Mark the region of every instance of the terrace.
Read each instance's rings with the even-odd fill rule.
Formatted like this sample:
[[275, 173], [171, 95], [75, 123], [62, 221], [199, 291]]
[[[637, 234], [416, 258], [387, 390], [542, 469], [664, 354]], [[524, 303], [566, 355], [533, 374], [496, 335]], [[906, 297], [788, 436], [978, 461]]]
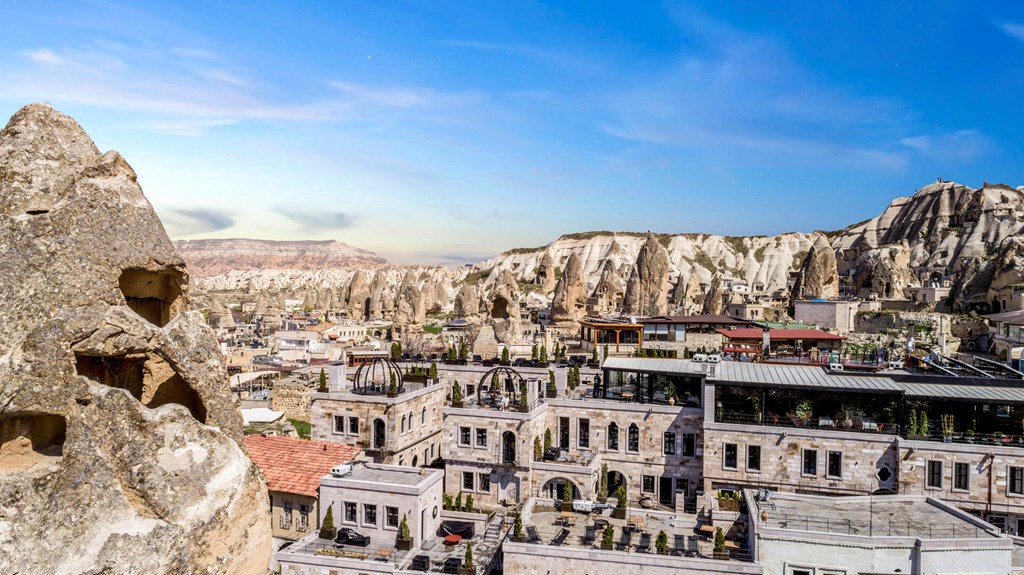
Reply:
[[[713, 529], [702, 528], [702, 523], [694, 516], [677, 517], [673, 514], [643, 509], [628, 508], [624, 519], [618, 519], [605, 513], [588, 514], [556, 510], [552, 500], [534, 499], [522, 516], [523, 542], [548, 546], [575, 548], [591, 551], [608, 551], [640, 556], [655, 556], [682, 562], [683, 558], [712, 560], [716, 556], [714, 563], [720, 565], [724, 561], [749, 563], [752, 559], [745, 540], [729, 539], [726, 544], [727, 556], [714, 554]], [[602, 543], [604, 528], [611, 526], [614, 540], [610, 549]], [[660, 532], [666, 533], [666, 546], [663, 553], [657, 549], [657, 540]], [[685, 567], [681, 562], [679, 568]]]
[[464, 388], [456, 382], [453, 386], [451, 406], [457, 408], [510, 412], [530, 413], [545, 402], [545, 390], [540, 380], [536, 378], [525, 378], [512, 367], [497, 367], [486, 371], [476, 384], [469, 384]]

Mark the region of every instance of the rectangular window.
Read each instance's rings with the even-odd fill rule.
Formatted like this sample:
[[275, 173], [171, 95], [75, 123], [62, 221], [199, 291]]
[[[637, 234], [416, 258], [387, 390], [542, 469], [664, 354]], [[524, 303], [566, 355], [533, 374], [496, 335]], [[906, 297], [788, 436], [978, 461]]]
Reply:
[[363, 504], [364, 516], [364, 524], [371, 525], [377, 525], [377, 506], [373, 504]]
[[930, 488], [942, 488], [942, 477], [943, 473], [942, 466], [943, 468], [942, 461], [927, 461], [927, 470], [926, 485]]
[[476, 429], [476, 446], [481, 447], [487, 447], [487, 429]]
[[676, 434], [673, 432], [665, 432], [663, 440], [663, 453], [666, 455], [675, 455], [676, 451]]
[[468, 446], [471, 444], [471, 428], [467, 427], [459, 427], [459, 445]]
[[738, 451], [737, 444], [727, 443], [724, 446], [724, 454], [723, 467], [726, 469], [737, 469], [738, 463]]
[[467, 491], [474, 491], [474, 474], [471, 472], [464, 471], [462, 485], [463, 483], [463, 489]]
[[953, 489], [967, 491], [969, 490], [969, 482], [970, 464], [963, 462], [956, 462], [954, 465], [954, 482]]
[[356, 503], [352, 502], [344, 502], [344, 522], [355, 523], [357, 520], [357, 508]]
[[805, 449], [803, 452], [803, 464], [802, 466], [804, 475], [817, 475], [817, 451], [812, 449]]
[[1024, 467], [1012, 466], [1009, 469], [1008, 489], [1010, 494], [1020, 495], [1024, 495]]
[[359, 432], [359, 421], [358, 417], [348, 417], [349, 428], [348, 429], [348, 433], [352, 435], [357, 435]]
[[642, 480], [642, 491], [646, 493], [654, 493], [655, 487], [655, 477], [650, 475], [643, 475]]
[[682, 455], [686, 457], [695, 457], [695, 451], [696, 435], [689, 433], [683, 433], [683, 440]]
[[490, 479], [488, 473], [479, 474], [478, 483], [479, 486], [478, 489], [479, 492], [488, 493], [490, 492]]
[[842, 477], [842, 466], [843, 456], [842, 452], [836, 451], [827, 451], [827, 466], [826, 475], [827, 477], [840, 478]]
[[398, 509], [397, 507], [385, 506], [386, 518], [386, 527], [392, 527], [397, 528], [399, 524]]
[[344, 434], [345, 430], [345, 416], [333, 416], [334, 430], [334, 434]]
[[580, 448], [589, 448], [589, 419], [584, 418], [580, 418], [578, 422], [578, 443]]
[[747, 471], [761, 471], [761, 447], [758, 445], [747, 445]]

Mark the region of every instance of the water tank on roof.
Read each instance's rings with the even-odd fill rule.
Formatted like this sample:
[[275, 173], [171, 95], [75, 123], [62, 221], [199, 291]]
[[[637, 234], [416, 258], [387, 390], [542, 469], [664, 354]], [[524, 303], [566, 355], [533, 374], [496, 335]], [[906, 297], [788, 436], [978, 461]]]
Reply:
[[334, 467], [330, 471], [331, 475], [338, 477], [344, 477], [351, 473], [353, 469], [353, 463], [345, 463]]

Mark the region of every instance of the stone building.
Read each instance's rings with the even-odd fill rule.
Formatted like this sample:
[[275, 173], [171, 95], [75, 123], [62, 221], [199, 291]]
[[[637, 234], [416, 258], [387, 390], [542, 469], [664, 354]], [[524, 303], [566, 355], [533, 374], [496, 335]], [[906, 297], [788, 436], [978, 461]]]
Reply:
[[446, 386], [431, 380], [414, 382], [390, 361], [378, 358], [356, 370], [353, 383], [347, 380], [340, 366], [332, 366], [329, 391], [311, 393], [311, 432], [314, 439], [361, 447], [377, 463], [416, 466], [429, 464], [441, 454], [441, 420]]

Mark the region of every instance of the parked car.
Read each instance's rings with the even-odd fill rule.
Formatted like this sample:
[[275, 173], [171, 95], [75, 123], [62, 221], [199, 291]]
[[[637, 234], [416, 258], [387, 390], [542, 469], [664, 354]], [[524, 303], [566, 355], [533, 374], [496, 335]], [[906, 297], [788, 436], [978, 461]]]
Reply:
[[370, 542], [370, 537], [363, 535], [348, 527], [340, 528], [334, 542], [340, 544], [366, 547]]

